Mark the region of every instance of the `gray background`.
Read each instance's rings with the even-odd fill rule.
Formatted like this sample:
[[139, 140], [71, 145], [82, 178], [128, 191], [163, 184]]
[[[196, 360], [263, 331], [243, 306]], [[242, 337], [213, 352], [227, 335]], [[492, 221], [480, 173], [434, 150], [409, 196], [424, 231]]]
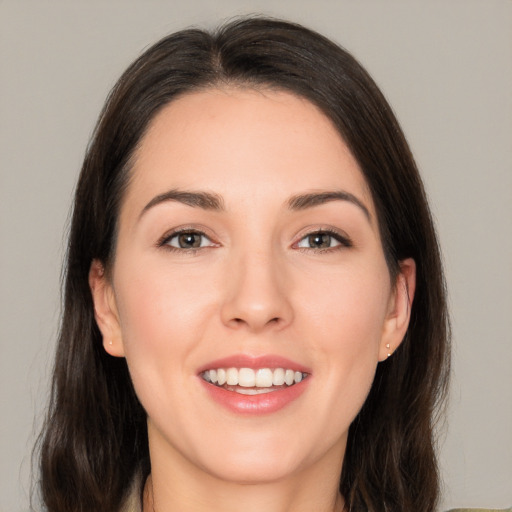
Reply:
[[437, 221], [446, 265], [454, 332], [454, 374], [447, 426], [442, 432], [441, 459], [445, 490], [443, 508], [463, 505], [497, 507], [512, 506], [512, 37], [512, 2], [504, 0], [456, 1], [301, 1], [229, 0], [147, 1], [17, 1], [0, 1], [0, 505], [0, 512], [27, 510], [30, 487], [30, 454], [48, 392], [48, 379], [59, 315], [59, 281], [67, 219], [73, 188], [89, 136], [106, 94], [120, 73], [141, 50], [167, 33], [192, 24], [215, 26], [219, 20], [241, 13], [262, 12], [299, 21], [332, 37], [356, 55], [374, 76], [396, 111], [419, 163]]

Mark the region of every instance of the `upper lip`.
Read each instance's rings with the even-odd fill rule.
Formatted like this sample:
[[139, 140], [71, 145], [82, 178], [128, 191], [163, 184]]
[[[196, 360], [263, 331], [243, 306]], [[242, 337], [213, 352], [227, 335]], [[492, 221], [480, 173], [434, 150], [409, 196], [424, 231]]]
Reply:
[[255, 370], [262, 368], [279, 368], [290, 369], [304, 373], [311, 374], [311, 369], [297, 362], [282, 356], [272, 354], [255, 356], [244, 354], [235, 354], [230, 356], [215, 360], [201, 366], [198, 370], [199, 374], [207, 370], [222, 368], [250, 368]]

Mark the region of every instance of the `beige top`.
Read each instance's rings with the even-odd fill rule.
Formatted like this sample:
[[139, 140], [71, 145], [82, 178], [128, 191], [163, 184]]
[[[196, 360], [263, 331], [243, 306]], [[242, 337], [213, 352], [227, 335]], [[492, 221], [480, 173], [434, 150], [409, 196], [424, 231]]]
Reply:
[[142, 512], [140, 501], [140, 499], [138, 495], [138, 493], [132, 493], [129, 497], [128, 499], [123, 505], [120, 511], [121, 512]]
[[[128, 500], [124, 504], [120, 512], [142, 512], [141, 504], [140, 503], [140, 499], [137, 492], [131, 494]], [[447, 512], [512, 512], [512, 508], [497, 510], [499, 509], [477, 509], [461, 508], [456, 509], [452, 509]]]
[[[140, 499], [140, 482], [137, 478], [132, 485], [132, 488], [128, 497], [121, 508], [120, 512], [142, 512], [142, 509]], [[447, 512], [512, 512], [512, 506], [511, 508], [498, 510], [499, 509], [476, 509], [462, 508], [452, 509]]]
[[141, 482], [141, 478], [139, 477], [134, 479], [133, 483], [132, 483], [130, 492], [127, 498], [123, 503], [120, 512], [142, 512], [141, 499], [140, 500]]

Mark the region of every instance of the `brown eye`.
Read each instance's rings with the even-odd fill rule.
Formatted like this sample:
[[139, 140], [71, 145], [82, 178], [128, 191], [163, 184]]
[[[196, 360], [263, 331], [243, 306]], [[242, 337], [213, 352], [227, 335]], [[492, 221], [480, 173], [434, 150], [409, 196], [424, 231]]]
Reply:
[[316, 233], [308, 236], [308, 243], [310, 248], [326, 248], [331, 247], [331, 235], [324, 233]]
[[304, 236], [295, 246], [302, 249], [323, 250], [339, 247], [339, 248], [352, 246], [352, 242], [347, 237], [335, 232], [325, 231], [316, 231]]
[[185, 233], [187, 234], [182, 234], [178, 236], [178, 243], [179, 247], [184, 248], [196, 248], [201, 246], [201, 236], [195, 233]]
[[203, 233], [194, 231], [186, 231], [177, 233], [168, 238], [165, 244], [178, 249], [196, 249], [204, 247], [212, 246], [213, 244], [209, 238]]

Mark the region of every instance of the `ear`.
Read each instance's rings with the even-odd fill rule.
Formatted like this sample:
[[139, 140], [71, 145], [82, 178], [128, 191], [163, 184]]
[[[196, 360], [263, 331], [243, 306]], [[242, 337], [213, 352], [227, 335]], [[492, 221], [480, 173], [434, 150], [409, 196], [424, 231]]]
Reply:
[[399, 262], [400, 269], [394, 284], [394, 289], [391, 294], [387, 315], [383, 329], [383, 334], [379, 351], [379, 361], [383, 361], [392, 355], [404, 339], [409, 324], [416, 283], [416, 265], [412, 257]]
[[106, 352], [115, 357], [124, 357], [124, 349], [122, 341], [120, 323], [115, 300], [114, 291], [105, 271], [103, 264], [98, 260], [93, 260], [89, 272], [89, 285], [91, 290], [94, 306], [95, 318], [103, 338], [103, 346]]

